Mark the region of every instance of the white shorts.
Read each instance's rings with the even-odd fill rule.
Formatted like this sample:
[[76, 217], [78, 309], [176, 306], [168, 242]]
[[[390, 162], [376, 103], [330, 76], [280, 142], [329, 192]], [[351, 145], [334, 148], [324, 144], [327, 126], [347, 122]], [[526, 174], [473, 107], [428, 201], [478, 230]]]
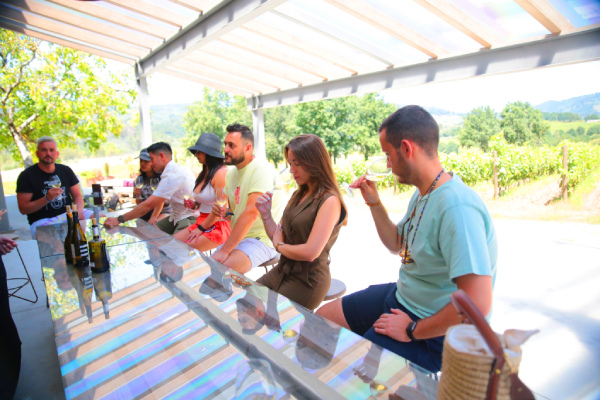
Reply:
[[[278, 254], [276, 250], [268, 246], [258, 239], [256, 238], [246, 238], [241, 241], [233, 250], [239, 250], [248, 256], [251, 262], [251, 269], [273, 258]], [[219, 251], [221, 249], [222, 245], [217, 247], [216, 251]]]

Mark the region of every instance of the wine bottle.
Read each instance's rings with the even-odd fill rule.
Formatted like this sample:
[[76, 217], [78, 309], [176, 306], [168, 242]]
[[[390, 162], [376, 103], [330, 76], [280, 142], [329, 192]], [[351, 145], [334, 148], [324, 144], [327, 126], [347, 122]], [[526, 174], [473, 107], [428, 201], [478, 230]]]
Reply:
[[66, 207], [67, 225], [67, 234], [64, 241], [64, 252], [67, 265], [68, 264], [73, 264], [73, 256], [71, 244], [71, 241], [73, 222], [71, 207], [67, 205]]
[[104, 239], [100, 237], [99, 233], [99, 229], [97, 223], [96, 218], [92, 218], [92, 225], [93, 239], [89, 243], [89, 251], [90, 265], [92, 272], [99, 273], [109, 270], [110, 267], [108, 255], [106, 247], [106, 243]]
[[83, 268], [89, 266], [89, 262], [88, 245], [87, 240], [79, 222], [79, 219], [76, 205], [73, 205], [73, 224], [71, 244], [72, 248], [73, 258], [73, 263], [76, 268]]

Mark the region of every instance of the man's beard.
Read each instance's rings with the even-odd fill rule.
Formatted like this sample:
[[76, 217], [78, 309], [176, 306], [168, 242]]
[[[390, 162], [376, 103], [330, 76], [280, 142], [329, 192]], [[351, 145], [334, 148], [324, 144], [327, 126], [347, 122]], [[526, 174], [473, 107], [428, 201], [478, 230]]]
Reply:
[[224, 164], [229, 165], [238, 165], [243, 162], [245, 161], [245, 155], [243, 154], [236, 158], [233, 157], [233, 155], [228, 163], [226, 159]]
[[[40, 158], [39, 162], [46, 165], [51, 165], [55, 163], [55, 160], [50, 157], [45, 157], [41, 159]], [[46, 161], [46, 159], [48, 159], [51, 161]]]

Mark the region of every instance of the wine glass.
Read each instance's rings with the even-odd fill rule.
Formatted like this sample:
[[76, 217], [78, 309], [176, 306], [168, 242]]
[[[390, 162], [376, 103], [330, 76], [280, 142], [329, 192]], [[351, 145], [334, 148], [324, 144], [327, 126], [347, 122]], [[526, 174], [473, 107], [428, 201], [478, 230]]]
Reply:
[[251, 358], [243, 363], [238, 370], [235, 387], [235, 399], [271, 400], [274, 399], [277, 393], [274, 376], [271, 365], [266, 360], [255, 358]]
[[384, 179], [391, 173], [391, 169], [388, 165], [387, 156], [382, 156], [384, 157], [379, 157], [373, 160], [367, 165], [366, 172], [366, 179], [372, 181], [378, 182]]
[[192, 200], [194, 196], [194, 192], [192, 191], [193, 192], [184, 193], [182, 197], [183, 197], [184, 201], [184, 205], [189, 208], [192, 208]]
[[[138, 175], [136, 179], [135, 180], [134, 184], [137, 189], [142, 189], [144, 185], [144, 179], [142, 175]], [[141, 196], [137, 198], [141, 198]]]
[[352, 198], [354, 197], [354, 193], [353, 188], [351, 188], [347, 182], [343, 182], [341, 185], [341, 187], [346, 194], [350, 197]]
[[150, 186], [153, 191], [156, 190], [159, 184], [160, 180], [159, 178], [151, 178], [150, 181]]
[[49, 179], [48, 184], [53, 188], [61, 188], [61, 181], [58, 175], [54, 175]]
[[[218, 206], [222, 208], [226, 206], [228, 201], [227, 195], [225, 189], [226, 188], [217, 188], [215, 192], [215, 199]], [[221, 215], [220, 221], [226, 221], [226, 219], [224, 219]]]

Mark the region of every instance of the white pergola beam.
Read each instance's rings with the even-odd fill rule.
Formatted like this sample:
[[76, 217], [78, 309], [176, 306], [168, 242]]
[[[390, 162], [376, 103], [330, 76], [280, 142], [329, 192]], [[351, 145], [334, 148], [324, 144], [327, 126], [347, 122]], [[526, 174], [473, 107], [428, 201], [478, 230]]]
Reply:
[[154, 72], [167, 67], [170, 63], [186, 56], [190, 53], [213, 41], [218, 39], [225, 34], [285, 2], [287, 0], [232, 0], [223, 3], [201, 16], [178, 34], [141, 60], [139, 73], [143, 76], [148, 76]]
[[471, 78], [479, 76], [500, 74], [530, 70], [538, 68], [596, 60], [600, 59], [600, 27], [566, 35], [550, 37], [534, 42], [481, 51], [477, 53], [431, 61], [419, 64], [336, 80], [268, 94], [255, 96], [248, 99], [248, 109], [266, 108], [339, 97], [419, 85], [428, 83], [450, 81]]

